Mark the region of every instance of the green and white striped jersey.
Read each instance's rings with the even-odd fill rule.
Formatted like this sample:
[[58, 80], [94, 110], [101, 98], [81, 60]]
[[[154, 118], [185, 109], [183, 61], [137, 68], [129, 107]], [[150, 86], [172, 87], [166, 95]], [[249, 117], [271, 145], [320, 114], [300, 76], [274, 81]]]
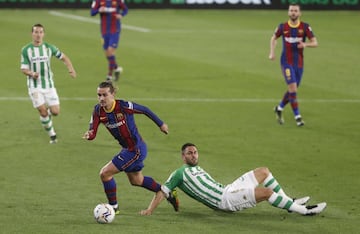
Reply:
[[184, 191], [188, 195], [196, 200], [213, 209], [218, 209], [218, 205], [221, 201], [223, 192], [225, 187], [224, 185], [220, 183], [215, 181], [210, 175], [199, 166], [190, 166], [185, 164], [173, 172], [165, 183], [162, 188], [165, 193], [167, 193], [177, 187]]
[[28, 76], [28, 83], [27, 81], [28, 88], [45, 89], [52, 88], [54, 87], [53, 74], [51, 70], [51, 57], [54, 56], [59, 59], [63, 58], [62, 57], [62, 53], [56, 46], [46, 43], [44, 43], [39, 46], [35, 46], [31, 43], [22, 48], [21, 53], [21, 69], [28, 69], [34, 72], [39, 72], [39, 79], [34, 79]]

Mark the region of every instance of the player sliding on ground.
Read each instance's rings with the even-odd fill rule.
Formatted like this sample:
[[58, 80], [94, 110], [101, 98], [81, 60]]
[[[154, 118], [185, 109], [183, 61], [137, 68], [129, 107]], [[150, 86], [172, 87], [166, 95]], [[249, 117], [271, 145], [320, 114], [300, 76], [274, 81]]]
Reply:
[[[310, 206], [305, 205], [311, 197], [305, 197], [298, 199], [293, 199], [287, 196], [268, 168], [262, 167], [255, 169], [244, 174], [232, 183], [226, 186], [216, 181], [203, 169], [198, 164], [198, 151], [196, 146], [191, 143], [187, 143], [182, 146], [181, 152], [182, 158], [185, 164], [172, 173], [159, 192], [157, 192], [147, 209], [140, 211], [140, 215], [151, 215], [164, 198], [168, 196], [177, 186], [188, 195], [194, 199], [213, 209], [232, 212], [239, 211], [256, 206], [257, 202], [268, 201], [272, 206], [286, 210], [290, 212], [295, 212], [304, 215], [313, 215], [322, 212], [326, 206], [325, 202]], [[261, 183], [263, 186], [259, 186]]]

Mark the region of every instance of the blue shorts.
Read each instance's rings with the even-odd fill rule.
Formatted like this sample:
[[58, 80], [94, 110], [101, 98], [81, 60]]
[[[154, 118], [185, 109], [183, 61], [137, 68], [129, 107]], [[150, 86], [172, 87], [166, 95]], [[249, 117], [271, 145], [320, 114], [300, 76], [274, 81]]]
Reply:
[[283, 75], [287, 84], [296, 83], [298, 87], [299, 86], [301, 81], [303, 72], [303, 68], [300, 68], [292, 66], [285, 64], [284, 63], [281, 67]]
[[145, 159], [147, 155], [147, 147], [145, 143], [139, 144], [135, 151], [130, 151], [126, 149], [122, 149], [117, 155], [116, 154], [112, 160], [112, 163], [116, 166], [119, 171], [132, 172], [136, 172], [141, 171], [144, 166], [143, 162]]
[[109, 47], [117, 48], [118, 46], [120, 35], [120, 33], [114, 33], [112, 34], [108, 34], [102, 35], [103, 41], [103, 49], [105, 50]]

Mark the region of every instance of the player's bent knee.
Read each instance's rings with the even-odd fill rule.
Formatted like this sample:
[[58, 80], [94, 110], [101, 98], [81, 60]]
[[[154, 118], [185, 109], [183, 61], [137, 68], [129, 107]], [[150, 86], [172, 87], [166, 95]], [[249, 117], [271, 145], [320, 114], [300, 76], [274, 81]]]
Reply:
[[257, 202], [259, 202], [264, 201], [269, 199], [273, 193], [273, 191], [271, 189], [267, 188], [255, 188], [255, 197]]
[[106, 181], [110, 180], [113, 176], [113, 174], [108, 171], [104, 168], [102, 169], [101, 170], [99, 174], [102, 181]]
[[270, 174], [270, 170], [266, 167], [259, 167], [261, 168], [257, 168], [255, 171], [255, 174], [259, 176], [264, 179]]

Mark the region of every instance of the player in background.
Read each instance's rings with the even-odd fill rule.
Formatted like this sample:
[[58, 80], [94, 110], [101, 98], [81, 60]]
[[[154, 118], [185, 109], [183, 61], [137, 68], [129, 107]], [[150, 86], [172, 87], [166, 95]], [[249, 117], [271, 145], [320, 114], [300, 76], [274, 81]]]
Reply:
[[[296, 122], [297, 126], [303, 126], [304, 122], [299, 110], [299, 104], [297, 98], [297, 91], [302, 79], [304, 63], [304, 58], [303, 54], [304, 48], [308, 47], [313, 48], [318, 46], [317, 40], [309, 24], [300, 20], [301, 13], [300, 4], [290, 4], [288, 10], [289, 21], [281, 23], [276, 29], [270, 41], [270, 49], [269, 60], [275, 60], [275, 56], [276, 40], [282, 36], [283, 48], [280, 61], [283, 75], [287, 86], [287, 90], [279, 104], [274, 109], [279, 124], [283, 124], [284, 120], [282, 112], [286, 105], [290, 103]], [[306, 38], [308, 38], [309, 42], [306, 42]]]
[[[160, 129], [163, 133], [168, 134], [168, 126], [154, 113], [149, 108], [129, 101], [115, 99], [115, 89], [111, 82], [106, 81], [99, 84], [97, 90], [97, 94], [99, 103], [94, 107], [93, 113], [91, 118], [89, 130], [85, 132], [83, 138], [89, 140], [93, 140], [96, 136], [99, 124], [102, 123], [110, 133], [118, 142], [122, 148], [120, 152], [115, 155], [112, 160], [107, 163], [100, 171], [100, 176], [109, 204], [112, 205], [116, 213], [119, 214], [119, 210], [117, 198], [117, 186], [113, 176], [121, 171], [125, 172], [131, 185], [140, 186], [151, 191], [156, 192], [160, 191], [161, 185], [155, 181], [152, 177], [142, 175], [143, 163], [147, 155], [147, 147], [139, 133], [135, 123], [134, 114], [144, 114], [154, 122]], [[173, 205], [175, 210], [177, 210], [177, 204], [175, 198], [170, 198], [169, 202]]]
[[70, 76], [75, 79], [76, 75], [76, 72], [69, 58], [54, 45], [44, 42], [43, 39], [45, 35], [45, 31], [43, 25], [39, 24], [32, 25], [32, 42], [24, 46], [21, 51], [21, 72], [26, 75], [27, 79], [28, 93], [32, 101], [33, 105], [38, 111], [40, 115], [40, 120], [42, 125], [47, 132], [50, 138], [50, 143], [56, 143], [57, 141], [56, 133], [54, 129], [51, 116], [57, 116], [60, 112], [60, 103], [58, 94], [54, 84], [53, 75], [50, 64], [51, 57], [54, 56], [63, 61], [67, 68]]
[[99, 12], [100, 16], [100, 27], [103, 43], [103, 47], [108, 63], [108, 73], [106, 79], [109, 80], [113, 80], [113, 72], [115, 76], [115, 82], [119, 79], [120, 74], [122, 71], [122, 67], [119, 66], [117, 62], [115, 53], [119, 43], [120, 38], [121, 26], [121, 21], [124, 16], [128, 14], [128, 8], [123, 0], [93, 0], [91, 7], [91, 16], [96, 16]]
[[304, 215], [313, 215], [319, 213], [325, 209], [327, 203], [321, 203], [311, 206], [304, 205], [311, 197], [295, 199], [288, 197], [278, 182], [267, 167], [263, 167], [257, 168], [246, 173], [239, 177], [232, 183], [228, 185], [223, 185], [215, 180], [203, 169], [198, 164], [199, 156], [197, 148], [193, 143], [185, 143], [181, 149], [181, 155], [184, 165], [173, 172], [167, 180], [162, 186], [160, 191], [156, 193], [148, 208], [139, 212], [142, 215], [151, 215], [156, 208], [167, 195], [171, 191], [178, 187], [186, 194], [192, 198], [212, 209], [231, 212], [240, 211], [249, 208], [255, 207], [257, 203], [264, 201], [268, 201], [272, 206]]

